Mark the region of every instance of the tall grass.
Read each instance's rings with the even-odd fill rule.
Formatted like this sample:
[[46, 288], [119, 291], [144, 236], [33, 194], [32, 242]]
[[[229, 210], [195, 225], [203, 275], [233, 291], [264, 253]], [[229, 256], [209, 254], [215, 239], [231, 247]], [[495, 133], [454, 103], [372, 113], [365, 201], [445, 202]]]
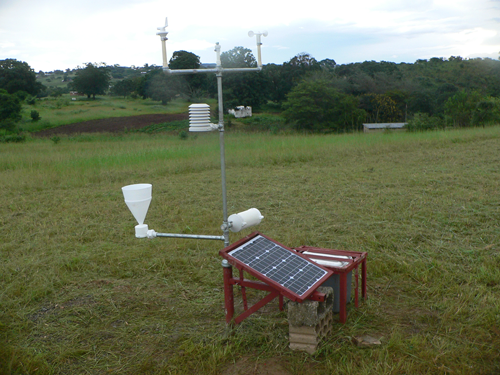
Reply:
[[[258, 230], [289, 246], [309, 245], [368, 252], [368, 300], [358, 309], [350, 308], [347, 325], [338, 325], [313, 357], [287, 349], [287, 316], [273, 304], [253, 315], [230, 333], [225, 328], [219, 243], [176, 239], [136, 240], [133, 234], [134, 220], [124, 204], [120, 188], [128, 183], [152, 182], [153, 201], [145, 221], [156, 231], [218, 235], [222, 218], [218, 134], [207, 134], [185, 140], [166, 135], [131, 134], [120, 136], [63, 137], [59, 143], [36, 139], [23, 144], [5, 144], [0, 147], [0, 221], [2, 228], [0, 247], [0, 373], [175, 373], [232, 374], [270, 371], [294, 374], [464, 373], [489, 374], [500, 371], [500, 208], [498, 194], [500, 190], [500, 127], [416, 134], [407, 133], [312, 136], [226, 133], [227, 183], [230, 213], [257, 206], [265, 217]], [[381, 337], [382, 347], [363, 351], [350, 343], [350, 337], [363, 334]], [[232, 242], [249, 233], [231, 234]]]

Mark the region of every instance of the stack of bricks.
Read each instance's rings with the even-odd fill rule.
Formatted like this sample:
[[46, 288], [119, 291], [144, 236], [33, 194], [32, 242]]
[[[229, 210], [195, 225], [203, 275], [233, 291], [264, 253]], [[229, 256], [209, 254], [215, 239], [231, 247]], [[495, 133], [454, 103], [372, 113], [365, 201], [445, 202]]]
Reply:
[[325, 294], [325, 301], [321, 302], [306, 300], [301, 303], [289, 301], [288, 306], [289, 335], [290, 347], [293, 350], [300, 350], [312, 354], [316, 351], [318, 345], [322, 338], [326, 337], [331, 332], [333, 325], [333, 289], [330, 287], [319, 287], [317, 291]]

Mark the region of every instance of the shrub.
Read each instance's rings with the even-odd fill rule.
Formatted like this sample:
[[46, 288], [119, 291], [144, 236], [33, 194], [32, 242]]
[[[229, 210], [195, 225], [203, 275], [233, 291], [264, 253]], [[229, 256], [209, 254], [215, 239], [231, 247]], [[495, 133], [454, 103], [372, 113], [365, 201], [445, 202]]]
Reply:
[[416, 113], [413, 118], [409, 120], [406, 126], [407, 130], [411, 132], [434, 130], [443, 127], [443, 120], [438, 117], [430, 116], [426, 113]]
[[32, 110], [30, 114], [31, 117], [33, 122], [39, 121], [41, 118], [39, 112], [36, 110]]
[[6, 135], [0, 136], [0, 142], [3, 143], [22, 143], [26, 141], [26, 135], [24, 134], [8, 134], [10, 135]]
[[26, 99], [26, 103], [29, 105], [35, 105], [36, 103], [36, 96], [31, 96], [27, 98]]

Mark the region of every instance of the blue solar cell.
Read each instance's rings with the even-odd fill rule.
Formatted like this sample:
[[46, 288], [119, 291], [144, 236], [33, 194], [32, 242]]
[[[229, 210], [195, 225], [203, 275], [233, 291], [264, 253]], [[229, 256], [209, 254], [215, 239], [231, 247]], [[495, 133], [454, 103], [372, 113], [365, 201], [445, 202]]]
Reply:
[[328, 272], [293, 252], [260, 235], [241, 245], [228, 253], [229, 255], [299, 296], [303, 295]]

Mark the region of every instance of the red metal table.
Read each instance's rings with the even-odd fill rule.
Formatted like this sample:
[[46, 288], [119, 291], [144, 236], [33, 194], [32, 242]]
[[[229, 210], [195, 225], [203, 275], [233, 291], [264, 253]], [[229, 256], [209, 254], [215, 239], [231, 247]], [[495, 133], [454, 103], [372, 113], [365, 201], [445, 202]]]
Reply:
[[[366, 268], [367, 252], [359, 252], [339, 250], [319, 248], [320, 247], [301, 246], [294, 249], [312, 260], [317, 260], [324, 261], [322, 264], [325, 268], [332, 270], [334, 273], [339, 275], [339, 300], [340, 304], [339, 319], [342, 324], [346, 323], [347, 317], [347, 277], [348, 273], [354, 270], [355, 274], [355, 307], [358, 307], [358, 268], [361, 264], [361, 285], [363, 299], [366, 299], [367, 291], [367, 272]], [[345, 265], [335, 266], [324, 264], [324, 262], [340, 262]]]
[[[285, 246], [258, 232], [254, 232], [222, 250], [218, 253], [224, 258], [223, 265], [224, 287], [226, 318], [228, 324], [232, 321], [235, 312], [234, 303], [233, 286], [236, 285], [240, 286], [242, 295], [244, 312], [234, 319], [234, 323], [238, 324], [255, 312], [277, 297], [279, 298], [279, 308], [283, 311], [283, 297], [286, 297], [293, 301], [301, 302], [306, 299], [323, 302], [326, 295], [315, 290], [334, 273], [332, 271], [314, 262], [307, 257], [292, 249]], [[305, 291], [300, 295], [292, 291], [249, 266], [243, 262], [231, 256], [231, 252], [241, 246], [257, 237], [265, 238], [272, 244], [277, 245], [286, 252], [293, 253], [295, 257], [303, 258], [303, 262], [313, 264], [315, 268], [323, 269], [324, 275], [316, 281]], [[246, 288], [267, 291], [269, 294], [249, 308], [246, 293]], [[244, 277], [244, 271], [258, 279], [259, 280], [249, 280]], [[239, 270], [239, 277], [233, 277], [232, 266]]]

